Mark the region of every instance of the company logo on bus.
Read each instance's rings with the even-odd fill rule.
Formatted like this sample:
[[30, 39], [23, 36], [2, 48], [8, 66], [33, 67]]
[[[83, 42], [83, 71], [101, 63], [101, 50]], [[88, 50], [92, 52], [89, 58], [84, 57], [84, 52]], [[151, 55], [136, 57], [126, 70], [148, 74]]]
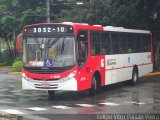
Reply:
[[116, 65], [116, 59], [107, 59], [107, 63], [108, 67], [110, 65]]
[[151, 55], [148, 55], [147, 58], [151, 58]]

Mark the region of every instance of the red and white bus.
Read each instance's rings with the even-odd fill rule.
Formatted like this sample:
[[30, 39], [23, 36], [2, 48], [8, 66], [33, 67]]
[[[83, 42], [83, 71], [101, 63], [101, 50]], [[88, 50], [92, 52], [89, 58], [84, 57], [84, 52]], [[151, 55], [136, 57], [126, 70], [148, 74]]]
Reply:
[[[90, 89], [90, 94], [94, 94], [97, 90], [103, 86], [129, 80], [133, 83], [136, 83], [139, 77], [147, 73], [152, 72], [153, 68], [153, 56], [152, 39], [152, 35], [150, 31], [143, 30], [127, 29], [120, 27], [116, 27], [108, 26], [104, 27], [100, 25], [91, 25], [80, 23], [75, 23], [66, 22], [62, 23], [42, 23], [38, 24], [28, 25], [24, 27], [21, 34], [17, 38], [16, 48], [19, 52], [23, 54], [23, 62], [24, 64], [22, 72], [22, 88], [26, 90], [48, 90], [49, 96], [54, 96], [55, 91], [59, 90], [64, 91], [80, 91]], [[23, 44], [21, 49], [21, 44]]]

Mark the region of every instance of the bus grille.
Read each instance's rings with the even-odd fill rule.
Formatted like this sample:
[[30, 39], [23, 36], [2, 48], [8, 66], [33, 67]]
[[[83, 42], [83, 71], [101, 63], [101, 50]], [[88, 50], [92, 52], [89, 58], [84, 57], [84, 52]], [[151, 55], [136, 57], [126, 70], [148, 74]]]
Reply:
[[58, 68], [50, 67], [28, 67], [24, 66], [23, 68], [25, 68], [23, 69], [31, 73], [42, 74], [51, 74], [64, 72], [73, 68], [75, 66], [62, 67]]
[[35, 88], [46, 89], [57, 89], [58, 88], [58, 84], [51, 85], [47, 86], [44, 86], [40, 84], [34, 84]]

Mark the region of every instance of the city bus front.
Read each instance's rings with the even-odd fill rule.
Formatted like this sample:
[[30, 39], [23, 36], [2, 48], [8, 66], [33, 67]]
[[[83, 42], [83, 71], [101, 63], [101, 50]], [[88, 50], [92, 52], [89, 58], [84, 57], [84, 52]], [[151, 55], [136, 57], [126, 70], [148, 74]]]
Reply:
[[33, 25], [24, 27], [22, 37], [23, 45], [23, 62], [24, 64], [22, 72], [22, 88], [28, 90], [46, 90], [53, 91], [58, 90], [73, 91], [77, 91], [77, 81], [74, 76], [76, 75], [76, 71], [77, 67], [76, 63], [75, 40], [73, 26], [60, 24], [35, 24], [37, 25]]

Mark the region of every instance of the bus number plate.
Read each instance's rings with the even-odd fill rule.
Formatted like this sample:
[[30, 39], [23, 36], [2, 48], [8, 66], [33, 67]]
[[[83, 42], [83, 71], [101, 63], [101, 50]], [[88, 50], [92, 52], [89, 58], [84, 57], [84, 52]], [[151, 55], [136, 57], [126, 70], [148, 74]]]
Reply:
[[50, 87], [50, 83], [46, 82], [45, 82], [41, 84], [41, 87], [45, 88], [49, 88]]

